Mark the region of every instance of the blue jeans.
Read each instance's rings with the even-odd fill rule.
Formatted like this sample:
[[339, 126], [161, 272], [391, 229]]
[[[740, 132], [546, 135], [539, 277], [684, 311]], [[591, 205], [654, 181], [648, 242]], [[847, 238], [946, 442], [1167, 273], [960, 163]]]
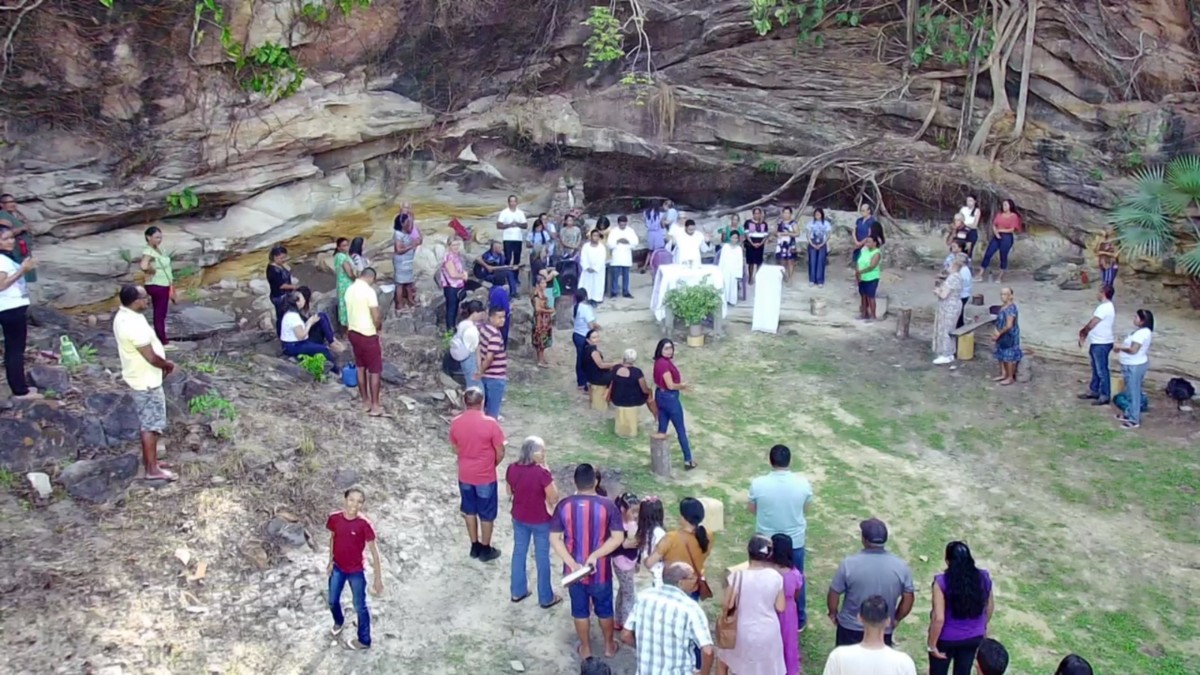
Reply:
[[459, 301], [463, 292], [463, 288], [454, 288], [448, 286], [443, 288], [445, 307], [445, 322], [447, 331], [455, 331], [457, 324], [457, 319], [459, 312]]
[[1143, 382], [1148, 369], [1148, 362], [1140, 365], [1122, 365], [1121, 369], [1125, 384], [1125, 390], [1128, 394], [1130, 401], [1129, 406], [1125, 413], [1125, 418], [1140, 425], [1144, 397], [1142, 389]]
[[989, 243], [982, 262], [982, 267], [985, 271], [989, 266], [992, 257], [998, 252], [1000, 259], [1000, 270], [1008, 270], [1008, 256], [1014, 244], [1014, 235], [1011, 233], [1003, 233], [993, 237]]
[[519, 287], [519, 283], [517, 275], [514, 270], [498, 270], [478, 275], [481, 280], [495, 285], [502, 284], [507, 284], [509, 289], [510, 295], [516, 295]]
[[495, 418], [499, 418], [501, 405], [506, 390], [507, 380], [500, 378], [482, 377], [482, 384], [485, 396], [484, 410], [486, 415]]
[[828, 249], [824, 247], [817, 249], [810, 245], [808, 248], [808, 270], [809, 282], [820, 285], [825, 284], [825, 272], [827, 263]]
[[609, 266], [610, 286], [609, 292], [611, 297], [617, 297], [618, 280], [621, 280], [622, 292], [623, 295], [629, 295], [630, 272], [631, 268], [627, 266]]
[[577, 387], [585, 387], [587, 383], [586, 377], [583, 366], [583, 355], [586, 344], [586, 337], [577, 333], [573, 332], [572, 337], [576, 352], [576, 359], [575, 368], [577, 383]]
[[521, 598], [528, 592], [527, 571], [526, 564], [531, 536], [534, 544], [534, 558], [537, 576], [537, 585], [538, 603], [542, 606], [549, 605], [554, 599], [551, 574], [549, 536], [551, 523], [527, 524], [513, 519], [514, 537], [511, 566], [510, 594], [512, 598]]
[[295, 358], [304, 355], [323, 355], [329, 367], [336, 370], [336, 365], [334, 356], [328, 347], [322, 344], [308, 340], [300, 342], [287, 342], [283, 343], [283, 354], [290, 357]]
[[335, 626], [342, 626], [345, 620], [340, 599], [344, 587], [348, 582], [351, 588], [353, 604], [357, 617], [357, 638], [360, 643], [366, 646], [371, 645], [370, 626], [370, 617], [366, 601], [366, 579], [364, 571], [349, 574], [341, 571], [335, 564], [329, 579], [329, 604]]
[[693, 460], [684, 422], [684, 412], [678, 391], [658, 389], [655, 394], [655, 400], [659, 410], [658, 423], [658, 433], [666, 433], [669, 423], [674, 425], [681, 448], [685, 462], [690, 464]]
[[472, 353], [464, 360], [460, 362], [461, 368], [464, 376], [465, 386], [469, 388], [473, 387], [482, 389], [483, 385], [478, 373], [478, 366], [477, 353]]
[[1099, 395], [1102, 400], [1110, 400], [1110, 382], [1109, 359], [1114, 344], [1094, 344], [1089, 347], [1089, 353], [1091, 369], [1091, 379], [1088, 392]]
[[[806, 600], [808, 583], [806, 578], [805, 582], [801, 587], [799, 596], [796, 601], [798, 613], [798, 628], [804, 628], [807, 623]], [[803, 575], [805, 567], [805, 547], [795, 547], [793, 550], [793, 563]]]

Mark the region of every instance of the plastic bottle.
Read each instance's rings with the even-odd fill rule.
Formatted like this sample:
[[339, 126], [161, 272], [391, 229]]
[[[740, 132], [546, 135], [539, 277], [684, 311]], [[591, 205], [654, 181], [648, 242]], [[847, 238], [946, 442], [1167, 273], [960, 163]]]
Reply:
[[75, 366], [81, 364], [81, 358], [75, 346], [67, 335], [60, 336], [60, 357], [59, 355], [60, 364], [66, 366]]

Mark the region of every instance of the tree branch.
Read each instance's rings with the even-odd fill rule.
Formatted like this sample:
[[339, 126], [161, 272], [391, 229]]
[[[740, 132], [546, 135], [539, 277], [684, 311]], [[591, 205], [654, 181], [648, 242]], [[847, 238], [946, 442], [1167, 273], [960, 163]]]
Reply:
[[724, 209], [716, 213], [718, 217], [735, 213], [764, 204], [772, 200], [791, 186], [803, 175], [811, 171], [816, 174], [835, 162], [843, 155], [848, 152], [874, 143], [878, 139], [871, 138], [830, 150], [810, 158], [801, 164], [784, 183], [773, 191], [757, 199], [733, 208]]
[[1032, 56], [1036, 26], [1036, 20], [1038, 9], [1038, 0], [1028, 0], [1028, 12], [1026, 21], [1022, 60], [1022, 70], [1015, 123], [1010, 136], [1011, 140], [1017, 140], [1022, 136], [1027, 107]]

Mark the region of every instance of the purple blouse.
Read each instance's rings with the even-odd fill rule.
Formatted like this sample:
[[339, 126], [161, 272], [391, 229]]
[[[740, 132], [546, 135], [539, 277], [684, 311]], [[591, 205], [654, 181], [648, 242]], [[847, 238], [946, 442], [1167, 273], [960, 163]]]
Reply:
[[984, 569], [980, 569], [982, 585], [985, 593], [985, 606], [978, 616], [970, 618], [964, 618], [952, 616], [944, 573], [936, 575], [934, 580], [946, 599], [945, 608], [945, 621], [939, 639], [946, 641], [953, 641], [964, 640], [985, 636], [987, 627], [986, 599], [992, 594], [992, 581], [988, 572]]

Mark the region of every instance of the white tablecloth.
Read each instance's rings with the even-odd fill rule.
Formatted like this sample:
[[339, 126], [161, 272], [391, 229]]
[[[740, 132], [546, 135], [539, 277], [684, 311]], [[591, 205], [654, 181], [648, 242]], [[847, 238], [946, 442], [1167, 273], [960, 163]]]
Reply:
[[[677, 264], [667, 264], [659, 267], [656, 275], [650, 304], [650, 308], [656, 320], [661, 321], [666, 318], [665, 296], [669, 290], [681, 284], [690, 284], [707, 283], [721, 293], [723, 289], [723, 277], [719, 268], [715, 265], [703, 265], [698, 267], [690, 268]], [[721, 302], [721, 315], [723, 319], [726, 315], [727, 309], [726, 303]]]

